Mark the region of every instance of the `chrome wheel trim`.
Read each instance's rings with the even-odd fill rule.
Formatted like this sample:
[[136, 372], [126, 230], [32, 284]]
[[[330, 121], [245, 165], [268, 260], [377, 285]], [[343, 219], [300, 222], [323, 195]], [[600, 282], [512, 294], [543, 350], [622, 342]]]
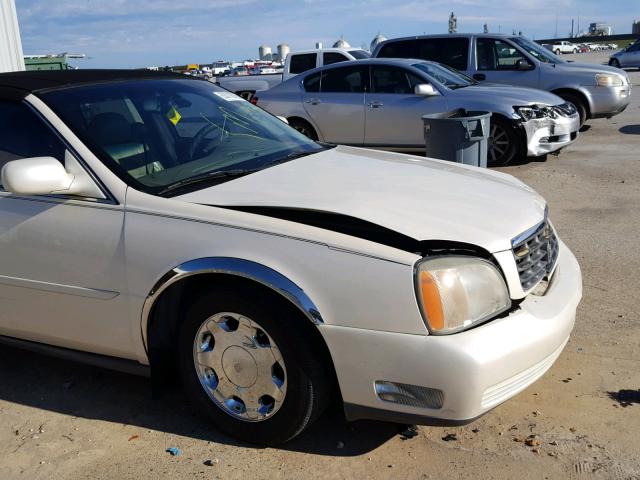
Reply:
[[240, 314], [231, 312], [220, 312], [206, 319], [198, 329], [193, 342], [193, 357], [196, 373], [203, 389], [216, 406], [229, 415], [239, 420], [251, 422], [263, 421], [273, 416], [281, 407], [286, 397], [287, 377], [285, 364], [277, 344], [260, 324]]
[[490, 157], [493, 162], [498, 162], [504, 157], [505, 153], [509, 150], [510, 144], [508, 135], [505, 129], [498, 125], [492, 124], [490, 129], [489, 142], [488, 148]]

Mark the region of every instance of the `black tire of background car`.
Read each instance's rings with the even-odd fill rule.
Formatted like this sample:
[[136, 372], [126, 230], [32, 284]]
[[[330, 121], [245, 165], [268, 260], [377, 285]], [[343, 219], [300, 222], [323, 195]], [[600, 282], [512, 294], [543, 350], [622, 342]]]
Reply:
[[616, 68], [620, 68], [620, 63], [618, 59], [614, 58], [609, 60], [609, 65], [614, 67]]
[[564, 92], [557, 94], [566, 101], [573, 104], [575, 106], [580, 118], [580, 129], [586, 121], [587, 117], [587, 110], [583, 100], [577, 95], [572, 93], [566, 92], [568, 93]]
[[289, 125], [312, 140], [316, 141], [318, 140], [318, 136], [314, 128], [306, 121], [302, 119], [294, 118], [290, 118], [292, 119], [288, 119]]
[[254, 95], [255, 95], [255, 91], [249, 90], [245, 91], [240, 91], [236, 92], [237, 95], [246, 100], [250, 102]]
[[[190, 307], [180, 330], [178, 350], [180, 375], [186, 395], [198, 413], [202, 414], [228, 435], [249, 443], [267, 446], [281, 444], [298, 435], [322, 413], [329, 401], [331, 384], [327, 366], [321, 363], [323, 356], [313, 345], [299, 324], [308, 320], [301, 316], [291, 315], [290, 311], [278, 307], [271, 297], [259, 291], [239, 292], [228, 289], [218, 289], [200, 296]], [[193, 358], [193, 345], [195, 334], [206, 319], [219, 312], [237, 312], [257, 321], [276, 342], [285, 363], [287, 379], [287, 390], [285, 399], [279, 410], [270, 418], [256, 423], [233, 418], [212, 402], [204, 390], [197, 376]]]
[[502, 131], [506, 137], [508, 144], [504, 152], [493, 161], [490, 150], [493, 139], [490, 135], [487, 156], [487, 162], [489, 167], [505, 166], [509, 164], [520, 151], [520, 139], [513, 123], [495, 115], [493, 115], [490, 120], [491, 126], [491, 135], [495, 131], [499, 137]]

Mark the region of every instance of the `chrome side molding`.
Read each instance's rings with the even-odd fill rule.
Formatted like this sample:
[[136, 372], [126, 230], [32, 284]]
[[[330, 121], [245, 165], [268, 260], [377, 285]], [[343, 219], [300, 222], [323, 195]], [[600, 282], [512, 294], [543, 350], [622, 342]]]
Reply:
[[228, 257], [207, 257], [186, 262], [174, 268], [159, 279], [145, 300], [142, 311], [141, 330], [144, 346], [148, 350], [147, 334], [149, 316], [156, 301], [163, 292], [172, 285], [188, 277], [201, 274], [214, 273], [232, 275], [250, 279], [267, 287], [286, 298], [294, 305], [316, 326], [324, 323], [319, 311], [307, 294], [295, 283], [280, 273], [264, 265], [244, 259]]

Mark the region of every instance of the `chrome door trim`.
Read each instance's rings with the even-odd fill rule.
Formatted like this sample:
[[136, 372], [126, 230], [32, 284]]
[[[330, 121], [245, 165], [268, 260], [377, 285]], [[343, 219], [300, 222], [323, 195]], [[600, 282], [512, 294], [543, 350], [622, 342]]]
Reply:
[[303, 290], [291, 280], [278, 272], [264, 265], [244, 259], [228, 257], [207, 257], [189, 261], [175, 267], [160, 278], [149, 293], [144, 302], [142, 311], [141, 330], [144, 347], [148, 354], [148, 327], [149, 317], [155, 303], [161, 294], [172, 285], [188, 277], [200, 274], [216, 273], [236, 276], [252, 280], [265, 286], [289, 300], [296, 307], [315, 325], [320, 325], [324, 323], [318, 308]]
[[85, 287], [74, 286], [42, 281], [26, 279], [15, 277], [0, 275], [0, 284], [18, 287], [57, 293], [85, 297], [103, 300], [110, 300], [119, 296], [120, 292], [96, 289]]

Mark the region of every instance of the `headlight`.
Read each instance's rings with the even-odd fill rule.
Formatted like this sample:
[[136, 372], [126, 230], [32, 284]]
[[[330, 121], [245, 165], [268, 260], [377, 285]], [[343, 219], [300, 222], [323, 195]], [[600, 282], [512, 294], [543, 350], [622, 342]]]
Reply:
[[524, 121], [529, 121], [533, 119], [549, 118], [556, 118], [557, 115], [553, 107], [536, 105], [529, 106], [513, 106], [514, 109], [520, 116]]
[[416, 267], [416, 280], [418, 300], [426, 323], [432, 334], [447, 334], [459, 331], [486, 320], [510, 308], [511, 302], [506, 285], [499, 271], [491, 262], [477, 257], [443, 256], [421, 261]]
[[612, 74], [596, 74], [595, 78], [597, 86], [610, 87], [616, 87], [623, 86], [624, 83], [622, 77]]

